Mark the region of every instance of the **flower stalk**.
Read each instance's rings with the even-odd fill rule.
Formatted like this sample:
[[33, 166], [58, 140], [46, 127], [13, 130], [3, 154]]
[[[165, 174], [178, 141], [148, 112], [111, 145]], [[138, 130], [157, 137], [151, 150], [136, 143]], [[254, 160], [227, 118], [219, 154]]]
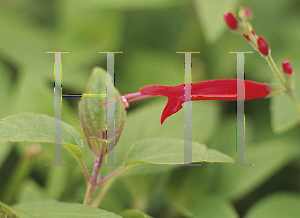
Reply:
[[[259, 52], [261, 56], [265, 58], [274, 74], [281, 84], [283, 88], [285, 93], [290, 97], [292, 101], [295, 106], [300, 118], [300, 104], [294, 93], [295, 84], [294, 77], [290, 63], [286, 61], [282, 63], [283, 72], [285, 73], [284, 78], [280, 73], [271, 55], [271, 51], [267, 42], [263, 37], [257, 37], [249, 20], [252, 18], [252, 10], [248, 7], [244, 8], [240, 8], [239, 12], [239, 16], [242, 20], [242, 25], [244, 28], [243, 34], [253, 48]], [[228, 22], [224, 16], [225, 23], [229, 27]], [[234, 14], [231, 16], [235, 17]], [[232, 28], [228, 29], [232, 30]]]

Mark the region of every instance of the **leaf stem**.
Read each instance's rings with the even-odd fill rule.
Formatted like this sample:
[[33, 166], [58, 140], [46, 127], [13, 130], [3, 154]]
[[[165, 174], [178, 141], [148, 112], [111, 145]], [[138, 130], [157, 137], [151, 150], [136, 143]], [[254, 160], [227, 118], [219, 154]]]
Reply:
[[90, 178], [89, 179], [89, 174], [86, 168], [86, 167], [83, 162], [79, 162], [81, 163], [79, 164], [81, 168], [85, 178], [87, 184], [89, 182]]
[[97, 186], [100, 186], [101, 185], [109, 179], [118, 174], [122, 169], [123, 168], [118, 168], [118, 169], [111, 173], [105, 177], [103, 177], [99, 178], [97, 182]]

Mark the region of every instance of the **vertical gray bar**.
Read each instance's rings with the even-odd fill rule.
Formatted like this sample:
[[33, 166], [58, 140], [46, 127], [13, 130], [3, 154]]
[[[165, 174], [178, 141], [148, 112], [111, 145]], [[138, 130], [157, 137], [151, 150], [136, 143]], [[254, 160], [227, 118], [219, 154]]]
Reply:
[[[109, 151], [107, 154], [107, 164], [102, 164], [100, 165], [111, 166], [116, 166], [115, 161], [115, 152], [114, 147], [115, 141], [114, 137], [115, 133], [115, 118], [114, 120], [115, 112], [115, 103], [113, 104], [107, 104], [106, 109], [107, 109], [106, 113], [107, 127], [107, 151]], [[114, 76], [114, 54], [117, 53], [124, 53], [122, 52], [98, 52], [101, 53], [106, 53], [107, 55], [107, 73], [111, 76], [112, 80], [112, 84], [107, 82], [107, 102], [110, 101], [114, 100], [115, 95], [114, 91], [112, 92], [109, 90], [114, 90], [114, 83], [115, 85]]]
[[[107, 164], [110, 165], [114, 165], [115, 158], [114, 155], [114, 138], [115, 130], [114, 121], [114, 117], [115, 103], [113, 104], [107, 104], [107, 110], [106, 114], [107, 118], [107, 150], [111, 152], [107, 152]], [[111, 76], [112, 80], [112, 84], [108, 82], [107, 83], [107, 101], [115, 100], [114, 99], [114, 92], [110, 92], [109, 90], [114, 90], [114, 53], [107, 53], [107, 73]]]
[[62, 53], [71, 53], [69, 52], [58, 52], [46, 51], [46, 53], [53, 53], [55, 54], [54, 59], [54, 64], [55, 68], [54, 69], [55, 87], [54, 92], [54, 164], [45, 164], [45, 166], [71, 166], [71, 164], [62, 164], [62, 113], [61, 102], [62, 80], [61, 82], [62, 74]]
[[247, 53], [254, 53], [252, 52], [228, 52], [231, 53], [237, 53], [237, 99], [236, 106], [237, 112], [236, 110], [237, 116], [237, 124], [236, 149], [236, 164], [229, 164], [232, 166], [254, 166], [254, 164], [245, 164], [245, 131], [244, 118], [245, 120], [244, 111], [245, 92], [244, 85], [244, 81], [245, 77], [244, 70], [244, 62], [245, 58], [244, 54]]
[[184, 107], [184, 164], [187, 165], [192, 162], [192, 105], [191, 96], [192, 68], [192, 53], [201, 53], [199, 52], [175, 52], [178, 53], [184, 53], [185, 55], [185, 83], [184, 96], [185, 100]]

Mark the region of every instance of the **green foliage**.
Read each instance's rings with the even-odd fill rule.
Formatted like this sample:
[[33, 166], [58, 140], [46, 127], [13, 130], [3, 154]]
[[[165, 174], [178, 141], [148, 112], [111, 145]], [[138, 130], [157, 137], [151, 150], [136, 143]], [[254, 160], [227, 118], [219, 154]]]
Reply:
[[[131, 148], [125, 161], [125, 167], [127, 164], [131, 165], [140, 162], [140, 161], [148, 163], [163, 164], [184, 164], [183, 157], [184, 159], [183, 147], [184, 149], [184, 141], [182, 140], [167, 138], [150, 138], [152, 139], [147, 139], [136, 142]], [[192, 159], [193, 163], [202, 162], [225, 162], [234, 163], [234, 160], [230, 157], [215, 150], [207, 149], [205, 145], [193, 142], [192, 147], [193, 157]]]
[[142, 212], [135, 209], [128, 209], [126, 210], [122, 212], [121, 212], [120, 216], [121, 214], [123, 218], [151, 218], [151, 216], [149, 216], [146, 214]]
[[[200, 0], [188, 1], [159, 0], [145, 1], [135, 0], [43, 1], [34, 0], [30, 1], [2, 1], [0, 9], [0, 122], [0, 200], [0, 218], [12, 213], [16, 217], [107, 217], [155, 217], [159, 218], [204, 217], [298, 217], [300, 182], [299, 117], [290, 99], [284, 94], [267, 99], [245, 101], [245, 163], [254, 164], [254, 167], [243, 167], [227, 166], [235, 160], [236, 132], [236, 102], [198, 101], [193, 103], [193, 163], [201, 163], [201, 167], [182, 167], [166, 163], [183, 163], [183, 145], [184, 113], [183, 109], [160, 125], [160, 117], [167, 100], [162, 97], [155, 97], [130, 103], [124, 126], [125, 110], [122, 102], [116, 102], [116, 132], [125, 127], [115, 149], [115, 164], [125, 163], [119, 174], [100, 186], [94, 195], [103, 194], [98, 209], [82, 205], [86, 190], [86, 182], [82, 173], [83, 168], [90, 174], [94, 164], [94, 155], [87, 146], [78, 116], [79, 98], [62, 98], [63, 124], [63, 163], [71, 163], [72, 167], [44, 167], [53, 160], [53, 54], [45, 54], [45, 51], [71, 51], [71, 54], [62, 54], [62, 93], [106, 93], [106, 55], [97, 51], [121, 51], [125, 52], [115, 56], [115, 78], [116, 98], [125, 93], [138, 92], [142, 86], [153, 84], [176, 85], [184, 83], [184, 57], [174, 51], [202, 51], [193, 57], [192, 82], [236, 77], [236, 56], [227, 52], [232, 51], [253, 51], [243, 36], [235, 35], [228, 31], [222, 19], [222, 14], [229, 10], [237, 14], [238, 6], [250, 6], [255, 14], [252, 22], [255, 33], [268, 41], [275, 62], [280, 70], [282, 61], [290, 60], [294, 70], [296, 81], [295, 95], [300, 99], [299, 52], [300, 25], [299, 1], [270, 0], [262, 1], [215, 0], [211, 1]], [[98, 97], [90, 98], [81, 98], [80, 107], [81, 119], [89, 130], [87, 135], [100, 137], [100, 130], [105, 130], [105, 107], [95, 103], [106, 100]], [[278, 83], [268, 65], [257, 53], [245, 55], [245, 79], [263, 83]], [[106, 176], [115, 171], [119, 166], [102, 166], [99, 176]], [[29, 156], [31, 149], [39, 146], [42, 150]]]
[[278, 139], [265, 141], [248, 145], [247, 150], [246, 163], [253, 164], [254, 162], [254, 167], [222, 167], [220, 175], [220, 180], [223, 182], [219, 182], [216, 186], [216, 193], [224, 197], [235, 200], [240, 199], [252, 191], [264, 182], [283, 167], [290, 162], [300, 157], [300, 153], [299, 144], [298, 140], [291, 140], [284, 138]]
[[[47, 142], [49, 143], [54, 141], [54, 118], [46, 115], [41, 114], [27, 113], [23, 113], [16, 115], [12, 115], [5, 118], [0, 122], [0, 142], [10, 141], [13, 142], [27, 141], [28, 142], [39, 142], [43, 143]], [[62, 121], [62, 144], [74, 157], [79, 164], [82, 165], [83, 151], [84, 146], [83, 141], [80, 135], [73, 127], [69, 125]]]
[[238, 0], [229, 0], [225, 1], [219, 0], [212, 1], [198, 0], [194, 0], [195, 8], [199, 21], [203, 27], [204, 31], [204, 35], [207, 42], [212, 44], [216, 41], [222, 36], [222, 32], [225, 31], [226, 27], [224, 23], [222, 15], [228, 11], [235, 11], [238, 3]]
[[291, 193], [287, 193], [283, 192], [284, 193], [276, 193], [266, 197], [265, 198], [261, 200], [250, 209], [245, 216], [245, 218], [265, 217], [266, 218], [276, 217], [278, 218], [283, 217], [281, 218], [288, 217], [295, 217], [299, 216], [300, 212], [300, 198], [298, 194]]
[[187, 197], [186, 201], [179, 204], [180, 203], [174, 203], [178, 200], [174, 199], [173, 205], [174, 209], [179, 211], [187, 217], [198, 218], [196, 217], [211, 218], [216, 218], [220, 217], [229, 218], [236, 218], [239, 216], [238, 215], [232, 206], [229, 202], [220, 198], [212, 196], [207, 196], [203, 195], [205, 196], [200, 196], [196, 199], [193, 199], [193, 201]]
[[[299, 125], [299, 116], [295, 107], [293, 104], [291, 98], [286, 95], [283, 94], [279, 96], [271, 99], [270, 109], [272, 121], [272, 127], [275, 133], [279, 134], [289, 130]], [[300, 76], [296, 74], [295, 82], [296, 84], [295, 93], [298, 98], [299, 98], [300, 94]], [[300, 66], [296, 61], [293, 64], [293, 68], [298, 69]]]
[[[117, 143], [121, 135], [126, 118], [126, 113], [124, 105], [120, 101], [115, 103], [114, 112], [114, 117], [107, 117], [105, 105], [100, 105], [96, 104], [106, 102], [106, 97], [102, 96], [95, 96], [93, 97], [83, 97], [79, 104], [79, 115], [81, 124], [86, 138], [89, 144], [90, 149], [98, 156], [102, 153], [101, 152], [106, 145], [106, 121], [107, 119], [111, 120], [115, 119], [115, 127], [114, 131], [115, 135], [115, 143]], [[108, 83], [112, 84], [112, 78], [103, 69], [99, 68], [94, 68], [85, 94], [96, 94], [115, 93], [114, 98], [120, 98], [121, 96], [117, 89], [114, 91], [112, 87], [109, 91], [106, 85]], [[107, 140], [114, 140], [113, 138]]]
[[96, 208], [91, 207], [89, 206], [76, 203], [71, 204], [71, 203], [60, 202], [53, 200], [40, 200], [36, 201], [18, 204], [10, 207], [2, 203], [0, 203], [1, 208], [0, 209], [8, 214], [14, 215], [18, 217], [26, 218], [39, 217], [47, 218], [64, 217], [72, 217], [76, 218], [83, 217], [87, 217], [110, 218], [120, 218], [120, 216], [110, 212]]

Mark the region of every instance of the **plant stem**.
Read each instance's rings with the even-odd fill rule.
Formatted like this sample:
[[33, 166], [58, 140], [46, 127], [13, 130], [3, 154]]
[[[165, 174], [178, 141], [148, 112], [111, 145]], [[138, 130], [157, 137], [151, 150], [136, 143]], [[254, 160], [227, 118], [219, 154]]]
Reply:
[[293, 91], [286, 83], [282, 76], [281, 75], [278, 69], [271, 56], [271, 54], [269, 54], [266, 58], [266, 60], [271, 68], [276, 77], [280, 82], [285, 89], [286, 94], [290, 97], [296, 108], [298, 112], [300, 118], [300, 104]]
[[299, 116], [300, 118], [300, 104], [298, 100], [294, 94], [293, 92], [291, 96], [290, 94], [290, 96], [297, 109]]
[[98, 207], [98, 206], [101, 202], [105, 194], [108, 190], [111, 184], [113, 183], [115, 176], [116, 175], [121, 172], [123, 168], [119, 168], [110, 174], [103, 178], [103, 177], [99, 179], [97, 184], [101, 185], [102, 184], [108, 180], [110, 181], [106, 183], [105, 184], [98, 194], [95, 198], [91, 205], [94, 207]]
[[83, 204], [88, 205], [90, 205], [92, 201], [93, 196], [95, 191], [95, 189], [97, 185], [97, 180], [99, 172], [101, 168], [101, 164], [103, 161], [103, 156], [105, 155], [100, 154], [100, 157], [95, 156], [95, 162], [93, 172], [90, 178], [89, 177], [89, 182], [87, 184], [87, 189], [85, 198]]
[[285, 82], [283, 78], [279, 72], [279, 71], [270, 54], [266, 57], [266, 60], [271, 68], [276, 77], [284, 87], [287, 92], [288, 92], [292, 91], [290, 89]]
[[111, 173], [105, 177], [103, 177], [99, 178], [97, 182], [97, 186], [100, 186], [101, 185], [109, 179], [118, 174], [122, 169], [123, 168], [118, 168], [118, 169]]

